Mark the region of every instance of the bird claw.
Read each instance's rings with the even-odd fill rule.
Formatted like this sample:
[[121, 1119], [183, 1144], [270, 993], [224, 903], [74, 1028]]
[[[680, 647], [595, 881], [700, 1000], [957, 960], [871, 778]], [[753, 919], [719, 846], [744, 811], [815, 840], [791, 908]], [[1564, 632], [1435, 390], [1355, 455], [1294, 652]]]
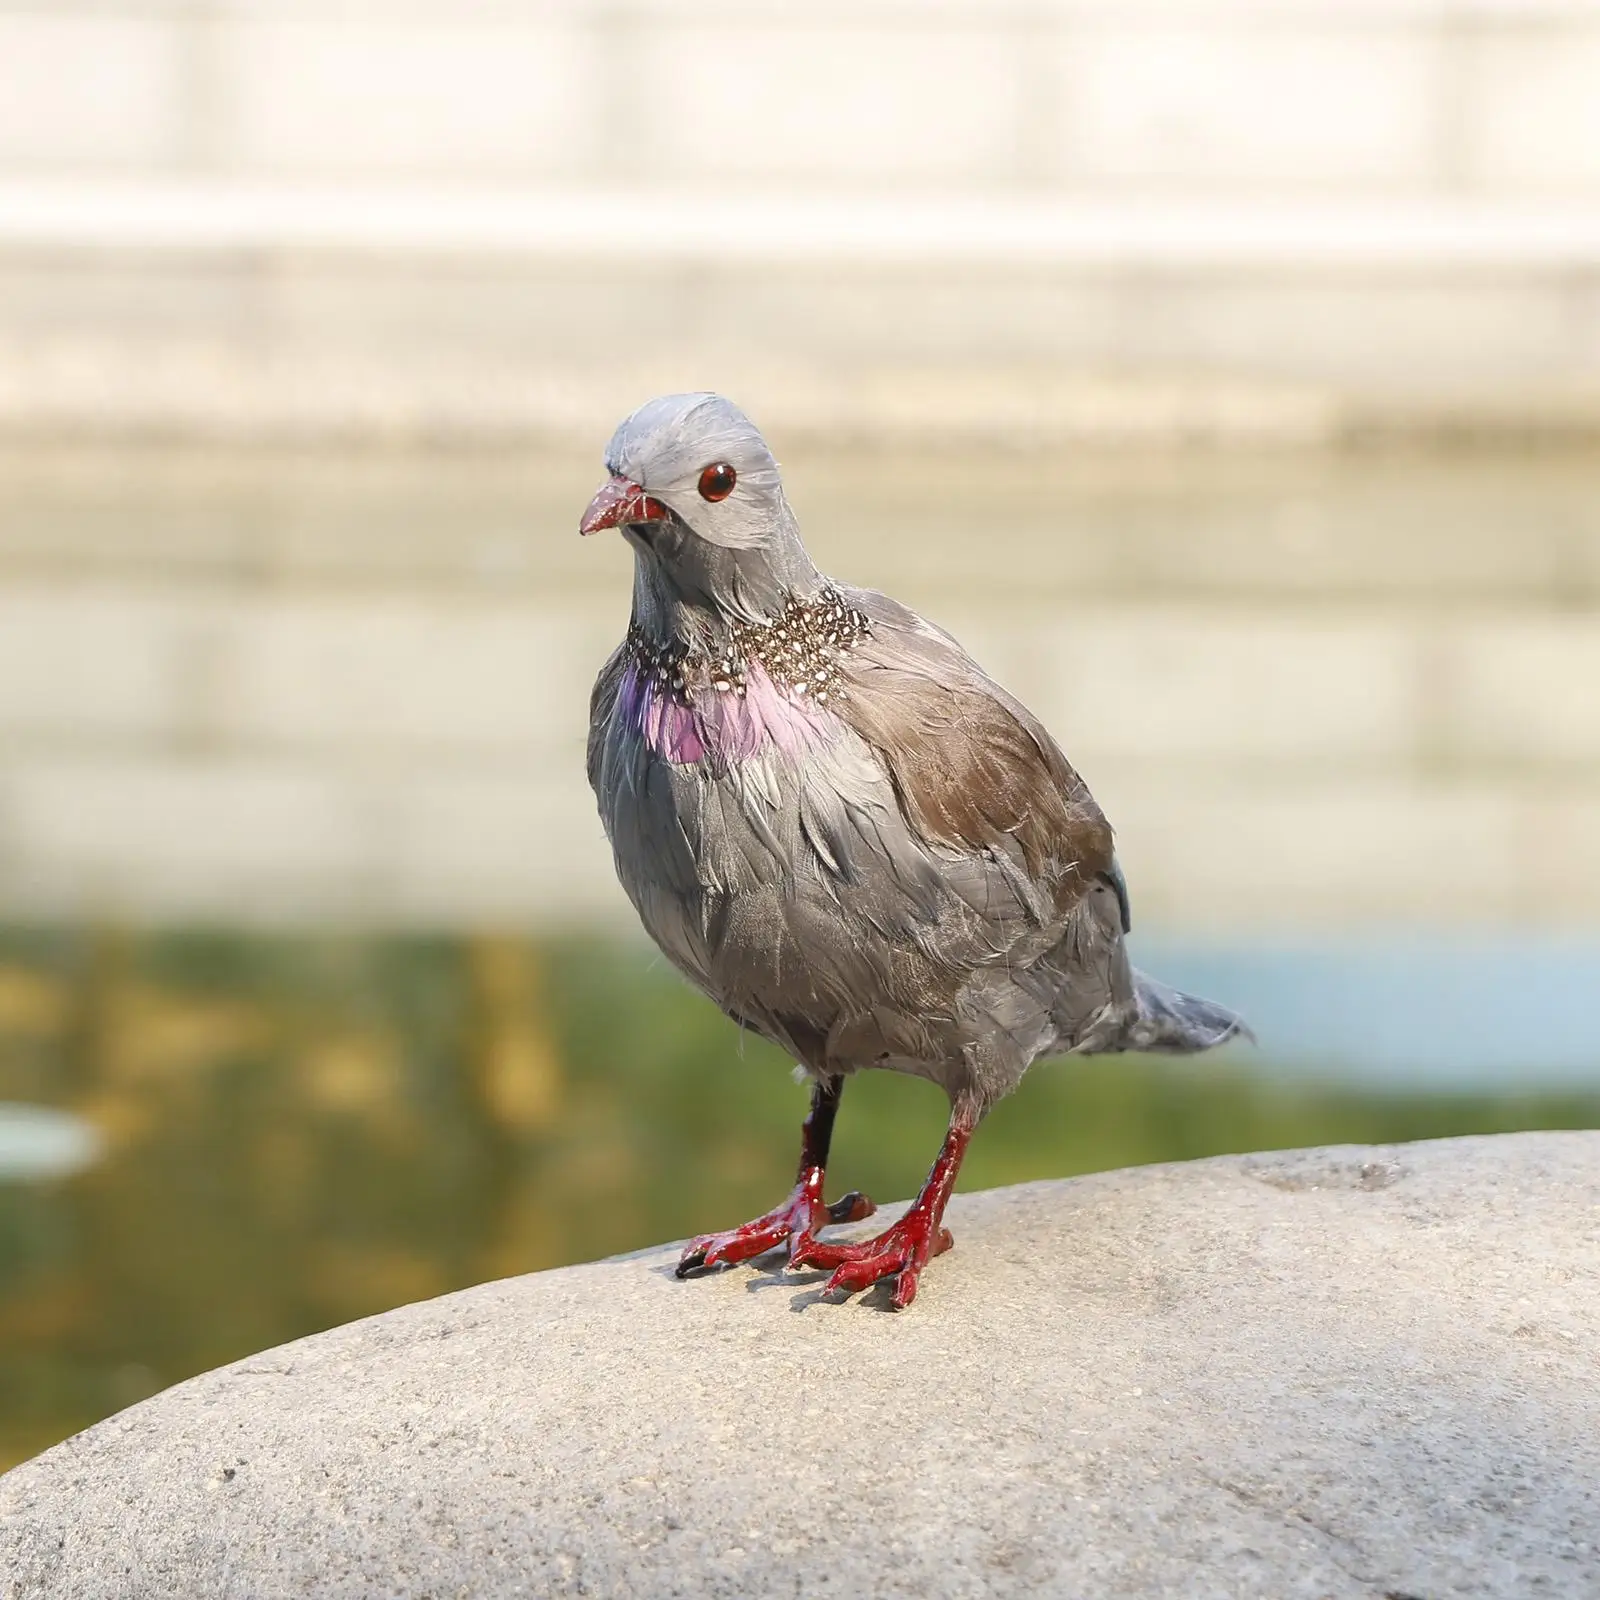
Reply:
[[797, 1251], [814, 1243], [815, 1230], [830, 1224], [863, 1220], [874, 1213], [876, 1206], [867, 1196], [853, 1191], [828, 1206], [820, 1198], [820, 1169], [814, 1182], [803, 1179], [782, 1205], [737, 1229], [693, 1238], [685, 1248], [674, 1271], [680, 1280], [693, 1273], [750, 1260], [789, 1241], [791, 1264]]
[[953, 1236], [948, 1228], [935, 1225], [929, 1212], [913, 1209], [876, 1238], [852, 1244], [826, 1243], [812, 1239], [791, 1248], [791, 1268], [810, 1266], [835, 1269], [821, 1292], [859, 1293], [885, 1277], [896, 1276], [890, 1304], [902, 1310], [915, 1299], [920, 1272], [930, 1259], [953, 1248]]

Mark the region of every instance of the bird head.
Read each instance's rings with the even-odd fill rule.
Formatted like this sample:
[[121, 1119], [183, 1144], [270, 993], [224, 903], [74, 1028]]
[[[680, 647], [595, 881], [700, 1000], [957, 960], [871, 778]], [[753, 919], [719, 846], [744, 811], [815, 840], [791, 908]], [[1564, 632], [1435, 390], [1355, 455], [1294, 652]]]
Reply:
[[756, 619], [780, 611], [790, 594], [808, 592], [820, 580], [800, 540], [796, 522], [784, 496], [778, 465], [757, 428], [734, 403], [710, 392], [666, 395], [642, 405], [618, 426], [607, 448], [605, 462], [609, 475], [579, 522], [582, 535], [619, 528], [635, 550], [635, 609], [641, 621], [670, 621], [668, 614], [682, 608], [700, 609], [715, 615]]

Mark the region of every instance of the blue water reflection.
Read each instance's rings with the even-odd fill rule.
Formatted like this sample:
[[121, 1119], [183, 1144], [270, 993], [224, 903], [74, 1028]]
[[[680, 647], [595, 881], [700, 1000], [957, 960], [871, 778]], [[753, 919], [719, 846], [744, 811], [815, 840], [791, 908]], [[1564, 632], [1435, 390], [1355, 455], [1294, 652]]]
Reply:
[[1170, 981], [1221, 998], [1250, 1019], [1265, 1055], [1281, 1068], [1353, 1084], [1442, 1090], [1600, 1088], [1600, 942], [1591, 937], [1528, 933], [1510, 937], [1430, 935], [1365, 941], [1300, 938], [1265, 944], [1206, 945], [1138, 938], [1135, 959]]

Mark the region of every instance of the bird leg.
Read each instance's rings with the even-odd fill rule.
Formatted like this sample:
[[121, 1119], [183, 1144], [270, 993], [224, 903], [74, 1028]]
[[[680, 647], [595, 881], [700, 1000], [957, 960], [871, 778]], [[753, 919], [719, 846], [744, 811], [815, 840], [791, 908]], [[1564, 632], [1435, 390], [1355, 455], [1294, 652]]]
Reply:
[[791, 1267], [815, 1266], [835, 1269], [822, 1291], [855, 1293], [892, 1274], [897, 1278], [890, 1302], [898, 1310], [910, 1305], [916, 1294], [920, 1272], [931, 1258], [952, 1248], [953, 1237], [941, 1220], [978, 1117], [959, 1105], [953, 1112], [944, 1144], [919, 1194], [903, 1216], [877, 1237], [858, 1243], [838, 1244], [805, 1239], [791, 1248]]
[[675, 1271], [680, 1279], [695, 1271], [751, 1259], [789, 1240], [791, 1258], [814, 1241], [815, 1231], [828, 1224], [862, 1220], [875, 1212], [874, 1202], [855, 1191], [828, 1206], [823, 1200], [825, 1168], [844, 1080], [842, 1075], [817, 1078], [813, 1090], [811, 1107], [803, 1125], [802, 1150], [795, 1186], [789, 1197], [774, 1210], [732, 1231], [697, 1237], [686, 1246]]

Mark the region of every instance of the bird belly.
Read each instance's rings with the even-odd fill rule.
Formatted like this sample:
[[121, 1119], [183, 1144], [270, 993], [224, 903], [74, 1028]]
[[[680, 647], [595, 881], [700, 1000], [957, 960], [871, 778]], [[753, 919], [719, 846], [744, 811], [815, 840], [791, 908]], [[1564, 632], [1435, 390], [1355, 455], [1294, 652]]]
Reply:
[[734, 764], [671, 761], [625, 723], [608, 741], [600, 804], [621, 881], [652, 938], [677, 968], [730, 1015], [777, 1042], [813, 1071], [843, 1073], [874, 1066], [931, 1078], [954, 1094], [980, 1080], [989, 1099], [1008, 1091], [1053, 1038], [1048, 996], [1028, 981], [1028, 967], [1059, 940], [1059, 931], [1038, 925], [1006, 872], [979, 857], [942, 857], [911, 836], [887, 777], [847, 729], [795, 759], [775, 749]]

